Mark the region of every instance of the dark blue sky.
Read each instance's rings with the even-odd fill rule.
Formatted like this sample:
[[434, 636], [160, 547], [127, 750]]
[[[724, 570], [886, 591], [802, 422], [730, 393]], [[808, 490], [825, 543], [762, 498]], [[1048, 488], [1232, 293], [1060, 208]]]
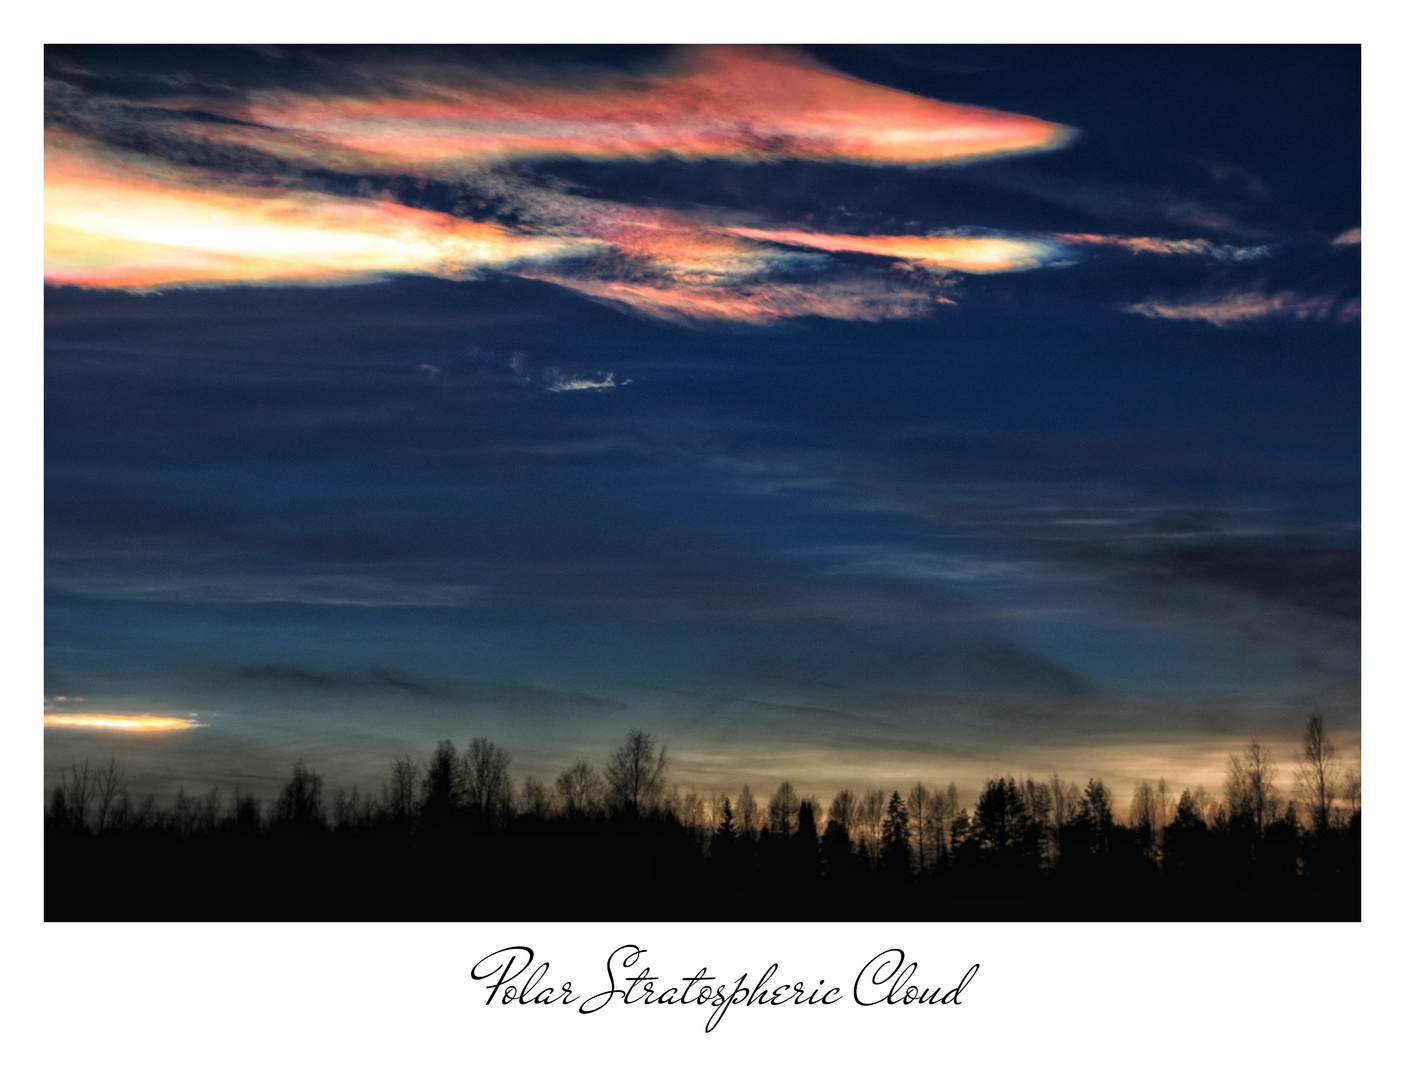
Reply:
[[[667, 741], [683, 786], [768, 789], [786, 776], [821, 795], [845, 784], [974, 781], [1002, 769], [1215, 783], [1226, 753], [1253, 734], [1286, 749], [1315, 705], [1354, 755], [1360, 705], [1360, 54], [1356, 48], [901, 48], [809, 49], [796, 67], [1073, 128], [1040, 152], [897, 164], [762, 140], [735, 152], [553, 152], [455, 165], [345, 156], [299, 120], [343, 97], [374, 105], [404, 141], [406, 87], [479, 108], [475, 79], [599, 95], [620, 74], [672, 70], [668, 51], [49, 49], [49, 180], [125, 170], [101, 198], [120, 224], [135, 180], [241, 199], [293, 192], [350, 214], [369, 202], [509, 229], [514, 242], [592, 243], [591, 251], [428, 273], [389, 265], [345, 283], [288, 284], [286, 276], [96, 280], [85, 252], [50, 251], [46, 305], [46, 712], [197, 716], [202, 727], [156, 735], [48, 728], [45, 769], [115, 752], [139, 787], [273, 786], [300, 755], [340, 783], [376, 784], [392, 757], [487, 734], [513, 753], [515, 774], [551, 775], [581, 754], [597, 762], [633, 726]], [[1039, 252], [1031, 269], [986, 273], [859, 246], [873, 237], [1009, 241]], [[725, 252], [693, 255], [735, 227], [766, 234], [763, 249]], [[665, 231], [693, 263], [650, 239]], [[707, 315], [715, 298], [744, 316]]]

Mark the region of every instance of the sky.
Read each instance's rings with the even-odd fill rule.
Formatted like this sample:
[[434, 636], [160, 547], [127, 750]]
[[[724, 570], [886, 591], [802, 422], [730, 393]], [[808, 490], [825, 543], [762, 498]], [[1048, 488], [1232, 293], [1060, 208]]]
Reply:
[[1227, 753], [1259, 737], [1284, 767], [1314, 707], [1349, 759], [1360, 740], [1360, 57], [1356, 47], [823, 47], [806, 48], [48, 48], [45, 99], [45, 786], [74, 759], [118, 757], [135, 791], [276, 789], [300, 757], [340, 784], [376, 788], [394, 758], [485, 735], [512, 753], [515, 776], [551, 777], [579, 756], [598, 764], [632, 727], [668, 744], [674, 781], [704, 791], [793, 782], [804, 792], [955, 781], [969, 804], [982, 778], [1000, 773], [1103, 775], [1122, 796], [1140, 778], [1218, 787]]

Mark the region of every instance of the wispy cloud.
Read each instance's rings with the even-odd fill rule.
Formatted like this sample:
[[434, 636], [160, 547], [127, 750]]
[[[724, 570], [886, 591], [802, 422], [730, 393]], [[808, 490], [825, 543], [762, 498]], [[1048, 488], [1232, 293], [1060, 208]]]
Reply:
[[1219, 261], [1242, 262], [1263, 258], [1270, 254], [1270, 248], [1266, 245], [1245, 246], [1218, 244], [1203, 238], [1175, 239], [1141, 236], [1125, 236], [1112, 234], [1058, 233], [1056, 238], [1069, 244], [1118, 247], [1139, 254], [1205, 256]]
[[1324, 320], [1336, 313], [1337, 320], [1345, 322], [1359, 318], [1359, 301], [1347, 301], [1338, 305], [1337, 298], [1324, 296], [1306, 296], [1290, 291], [1268, 292], [1256, 289], [1244, 289], [1184, 300], [1151, 300], [1122, 306], [1122, 310], [1151, 318], [1207, 322], [1221, 328], [1241, 323], [1258, 321], [1271, 318], [1291, 318], [1299, 320]]
[[1346, 230], [1333, 239], [1332, 244], [1335, 246], [1346, 246], [1359, 245], [1361, 242], [1361, 231], [1360, 227], [1357, 227]]
[[872, 322], [915, 317], [930, 312], [936, 303], [949, 302], [935, 293], [910, 284], [882, 279], [855, 278], [819, 281], [811, 283], [769, 282], [741, 285], [694, 286], [674, 283], [654, 283], [572, 278], [535, 271], [523, 273], [654, 318], [687, 322], [725, 321], [764, 325], [784, 319], [811, 316], [843, 320]]
[[604, 390], [627, 384], [629, 380], [617, 384], [614, 372], [597, 372], [592, 376], [569, 375], [555, 367], [548, 367], [542, 373], [543, 385], [552, 392], [563, 392], [585, 390]]
[[1068, 127], [1031, 117], [936, 101], [839, 73], [793, 49], [717, 46], [686, 49], [660, 70], [630, 75], [581, 71], [572, 79], [530, 79], [461, 71], [367, 74], [368, 89], [352, 93], [260, 93], [237, 115], [261, 129], [230, 130], [229, 136], [248, 139], [266, 132], [302, 137], [343, 152], [351, 151], [381, 165], [443, 173], [493, 160], [562, 157], [601, 159], [677, 157], [749, 160], [799, 159], [877, 164], [929, 165], [1053, 149], [1067, 142], [1073, 133]]

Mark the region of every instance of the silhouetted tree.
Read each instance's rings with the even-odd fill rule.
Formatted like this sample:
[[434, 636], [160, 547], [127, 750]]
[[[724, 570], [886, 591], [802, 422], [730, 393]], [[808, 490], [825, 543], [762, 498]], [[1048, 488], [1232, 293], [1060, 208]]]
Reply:
[[639, 817], [650, 813], [663, 788], [663, 778], [668, 766], [666, 748], [661, 747], [655, 753], [655, 739], [636, 728], [629, 732], [623, 745], [614, 753], [606, 767], [605, 774], [613, 802], [619, 811], [631, 817]]
[[828, 816], [829, 822], [836, 822], [845, 829], [846, 835], [854, 826], [858, 799], [853, 791], [847, 788], [842, 790], [835, 796], [830, 805]]
[[597, 812], [602, 786], [600, 779], [591, 765], [583, 760], [578, 760], [561, 773], [555, 781], [556, 790], [564, 813], [570, 818], [578, 818]]
[[750, 840], [755, 839], [760, 825], [758, 808], [754, 797], [749, 786], [744, 784], [739, 795], [736, 811], [739, 823], [738, 835], [740, 839]]
[[1000, 858], [1030, 854], [1033, 847], [1032, 822], [1019, 785], [1011, 778], [999, 778], [988, 781], [977, 803], [973, 827], [975, 839], [982, 851]]
[[795, 829], [799, 801], [794, 788], [789, 781], [783, 781], [771, 798], [768, 806], [769, 828], [773, 839], [784, 839], [789, 837]]
[[511, 783], [509, 771], [510, 758], [508, 754], [487, 738], [473, 738], [464, 755], [462, 765], [464, 803], [468, 813], [475, 821], [496, 824], [504, 822], [511, 812]]
[[522, 813], [538, 820], [545, 820], [554, 810], [553, 792], [531, 776], [527, 776], [522, 782], [521, 801]]
[[413, 819], [419, 802], [420, 767], [407, 756], [392, 763], [391, 773], [382, 790], [382, 801], [386, 815], [393, 824], [402, 827], [408, 826]]
[[871, 867], [877, 867], [881, 846], [881, 827], [887, 798], [881, 789], [870, 789], [858, 803], [855, 815], [855, 823], [851, 831], [859, 849]]
[[895, 790], [890, 798], [882, 824], [880, 840], [880, 863], [885, 873], [894, 876], [907, 876], [911, 870], [911, 850], [909, 816], [907, 809], [899, 793]]
[[1226, 784], [1226, 793], [1231, 824], [1240, 827], [1250, 829], [1255, 836], [1261, 837], [1269, 823], [1277, 816], [1280, 803], [1275, 786], [1276, 768], [1272, 766], [1270, 752], [1256, 740], [1252, 740], [1242, 756], [1237, 754], [1230, 754]]
[[[280, 831], [307, 833], [320, 831], [326, 828], [326, 817], [323, 805], [323, 777], [300, 762], [294, 766], [292, 777], [282, 790], [274, 806], [269, 826]], [[193, 827], [193, 821], [188, 825], [183, 822], [183, 828]], [[178, 801], [184, 796], [181, 791]], [[191, 816], [193, 820], [194, 811], [192, 807]]]
[[84, 831], [88, 829], [89, 814], [94, 795], [95, 781], [89, 762], [85, 759], [82, 763], [72, 762], [63, 777], [61, 787], [63, 793], [61, 802], [62, 818], [62, 827], [70, 831]]
[[713, 835], [712, 842], [714, 850], [723, 847], [729, 848], [735, 843], [737, 836], [733, 810], [729, 798], [724, 796], [721, 813], [721, 819], [718, 826]]
[[421, 818], [426, 828], [437, 830], [451, 825], [458, 817], [462, 809], [463, 791], [462, 766], [454, 744], [449, 740], [441, 740], [423, 771]]
[[966, 808], [962, 806], [954, 815], [951, 830], [951, 845], [953, 852], [963, 847], [972, 840], [972, 828], [970, 816]]
[[1316, 710], [1309, 719], [1297, 763], [1296, 782], [1299, 791], [1309, 809], [1309, 819], [1312, 830], [1320, 835], [1325, 834], [1331, 825], [1332, 808], [1338, 792], [1341, 771], [1335, 747], [1326, 736], [1323, 715]]
[[931, 836], [932, 801], [930, 793], [919, 781], [909, 792], [908, 801], [911, 817], [911, 828], [914, 845], [914, 858], [919, 875], [929, 866], [932, 843]]
[[108, 764], [96, 775], [94, 787], [96, 803], [96, 830], [101, 833], [108, 826], [111, 813], [123, 791], [124, 775], [117, 765], [115, 758], [110, 758]]
[[252, 793], [241, 792], [236, 786], [228, 821], [229, 828], [238, 835], [248, 838], [258, 835], [262, 828], [262, 816], [259, 801]]
[[1343, 800], [1349, 810], [1348, 824], [1358, 820], [1361, 807], [1361, 777], [1359, 768], [1352, 766], [1345, 770], [1342, 788]]

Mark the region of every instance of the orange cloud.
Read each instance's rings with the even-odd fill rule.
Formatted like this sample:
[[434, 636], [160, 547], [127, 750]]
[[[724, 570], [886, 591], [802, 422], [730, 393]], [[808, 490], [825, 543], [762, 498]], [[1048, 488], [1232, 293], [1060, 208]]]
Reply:
[[[586, 84], [550, 85], [447, 74], [437, 83], [422, 76], [386, 81], [388, 89], [371, 96], [270, 93], [243, 110], [240, 117], [276, 132], [297, 134], [402, 170], [451, 171], [455, 165], [495, 160], [567, 156], [600, 159], [675, 157], [762, 160], [789, 158], [887, 165], [931, 165], [1058, 148], [1073, 136], [1070, 128], [1031, 117], [936, 101], [836, 72], [796, 51], [774, 48], [717, 46], [687, 49], [669, 70], [638, 76], [611, 75]], [[263, 137], [247, 129], [222, 134], [244, 139]]]
[[989, 236], [946, 235], [922, 236], [864, 236], [814, 233], [796, 230], [769, 230], [736, 227], [726, 230], [739, 236], [781, 244], [808, 247], [831, 252], [853, 252], [889, 257], [928, 267], [972, 273], [999, 273], [1034, 269], [1059, 257], [1064, 252], [1059, 244], [1044, 240]]
[[[1336, 301], [1330, 297], [1307, 297], [1288, 291], [1269, 293], [1256, 290], [1238, 290], [1216, 296], [1184, 301], [1165, 301], [1155, 300], [1123, 306], [1122, 310], [1152, 318], [1203, 321], [1222, 328], [1233, 324], [1275, 317], [1318, 320], [1328, 318]], [[1350, 321], [1359, 315], [1359, 301], [1349, 301], [1339, 309], [1339, 321]]]
[[58, 137], [47, 143], [45, 166], [45, 279], [49, 284], [128, 289], [243, 283], [341, 284], [391, 273], [419, 273], [462, 278], [475, 270], [589, 250], [590, 242], [567, 238], [525, 236], [494, 224], [479, 223], [382, 200], [347, 198], [313, 192], [213, 183], [200, 172], [105, 154], [82, 142]]
[[1333, 239], [1332, 244], [1335, 246], [1346, 246], [1359, 245], [1361, 242], [1361, 229], [1358, 227], [1346, 230]]
[[44, 726], [83, 728], [117, 731], [148, 732], [178, 730], [201, 726], [190, 720], [176, 717], [104, 715], [69, 715], [45, 714]]

